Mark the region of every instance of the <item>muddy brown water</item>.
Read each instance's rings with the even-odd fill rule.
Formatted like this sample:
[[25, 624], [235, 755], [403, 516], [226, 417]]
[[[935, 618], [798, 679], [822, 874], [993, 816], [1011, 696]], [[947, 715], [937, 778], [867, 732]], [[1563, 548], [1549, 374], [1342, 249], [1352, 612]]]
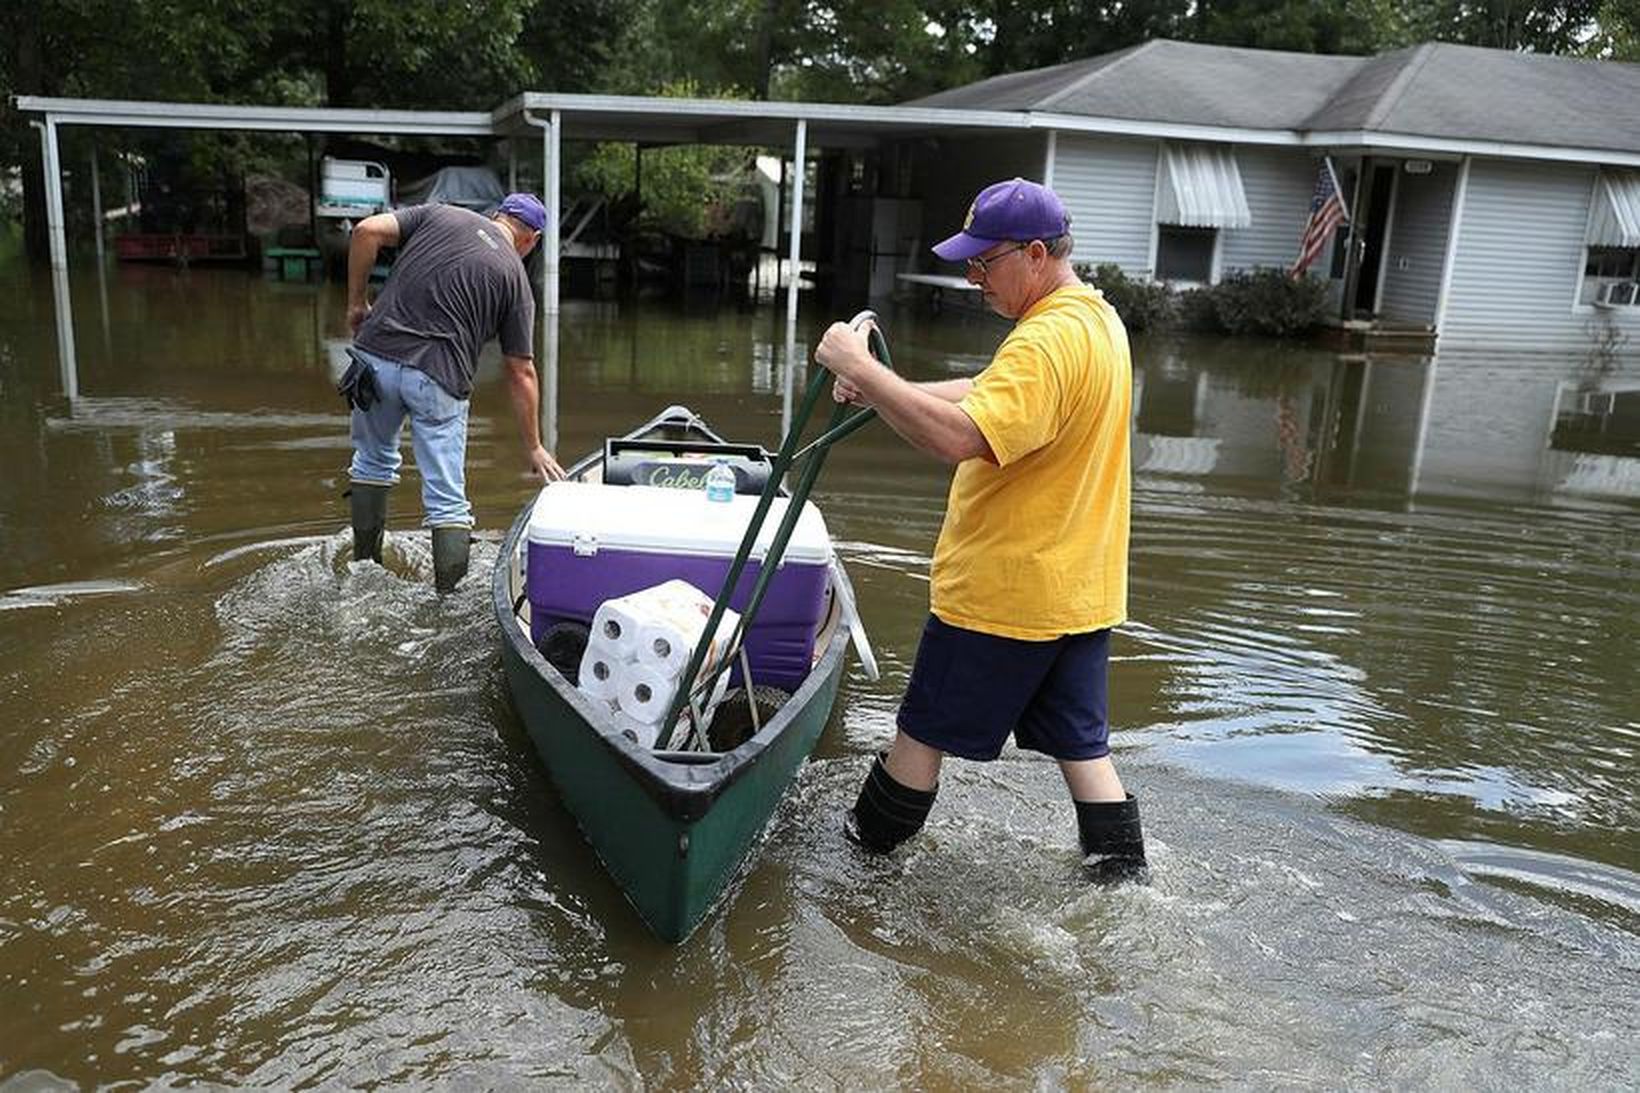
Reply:
[[[606, 878], [558, 803], [507, 699], [486, 589], [497, 537], [529, 494], [495, 361], [476, 393], [468, 474], [482, 534], [472, 575], [451, 598], [433, 596], [411, 472], [395, 495], [388, 568], [350, 566], [338, 485], [347, 457], [346, 418], [327, 381], [342, 328], [339, 287], [281, 284], [239, 271], [112, 268], [100, 279], [81, 261], [72, 280], [81, 399], [59, 399], [50, 278], [14, 266], [0, 272], [0, 1071], [17, 1087], [173, 1084], [1030, 1088], [1110, 1085], [1631, 1087], [1640, 1082], [1640, 688], [1636, 684], [1640, 461], [1624, 447], [1621, 391], [1640, 386], [1633, 362], [1444, 356], [1432, 362], [1368, 361], [1248, 340], [1141, 340], [1137, 343], [1132, 621], [1118, 635], [1112, 682], [1118, 763], [1143, 800], [1156, 878], [1150, 887], [1092, 891], [1078, 880], [1072, 814], [1051, 764], [1011, 749], [994, 765], [952, 764], [927, 830], [897, 859], [864, 861], [838, 838], [838, 819], [890, 727], [926, 608], [926, 570], [948, 474], [874, 425], [834, 454], [818, 491], [884, 669], [876, 684], [851, 667], [829, 728], [727, 899], [686, 945], [655, 943]], [[562, 321], [557, 451], [571, 458], [672, 402], [688, 403], [729, 436], [774, 444], [781, 423], [784, 308], [568, 301]], [[897, 366], [920, 379], [973, 373], [1003, 332], [982, 316], [897, 310], [888, 315]], [[807, 345], [830, 314], [805, 300], [797, 338]]]

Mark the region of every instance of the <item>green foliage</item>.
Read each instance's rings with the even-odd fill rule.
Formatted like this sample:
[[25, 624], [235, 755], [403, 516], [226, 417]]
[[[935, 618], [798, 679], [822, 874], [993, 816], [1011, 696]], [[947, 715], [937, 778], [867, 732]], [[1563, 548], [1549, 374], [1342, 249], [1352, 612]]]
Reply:
[[[341, 0], [33, 0], [0, 4], [0, 167], [21, 167], [33, 243], [43, 246], [43, 191], [39, 181], [39, 138], [10, 104], [13, 94], [276, 104], [486, 110], [523, 90], [599, 91], [614, 42], [638, 7], [656, 6], [657, 0]], [[302, 162], [301, 144], [235, 134], [191, 134], [188, 158], [202, 175], [276, 169], [275, 162]], [[105, 167], [122, 151], [152, 155], [163, 142], [150, 133], [102, 130], [97, 136]], [[64, 164], [82, 163], [86, 151], [64, 133]]]
[[[710, 146], [678, 146], [643, 150], [641, 208], [637, 226], [695, 239], [716, 233], [719, 212], [739, 195], [739, 177], [750, 159], [745, 149]], [[627, 143], [602, 143], [571, 169], [572, 190], [600, 194], [616, 202], [632, 193], [636, 172], [636, 147]]]
[[1606, 0], [1601, 4], [1598, 16], [1599, 33], [1586, 44], [1585, 51], [1590, 56], [1630, 62], [1640, 61], [1640, 0]]
[[971, 22], [954, 0], [877, 0], [873, 3], [818, 4], [804, 0], [698, 0], [689, 4], [636, 0], [604, 76], [604, 91], [651, 94], [669, 82], [684, 78], [706, 88], [734, 89], [753, 98], [882, 103], [897, 102], [985, 76]]
[[1007, 0], [980, 0], [964, 24], [982, 54], [988, 75], [1043, 66], [1122, 49], [1156, 37], [1191, 38], [1185, 22], [1194, 4], [1186, 0], [1133, 0], [1129, 2], [1084, 2], [1080, 0], [1047, 0], [1025, 5]]
[[516, 45], [532, 0], [470, 0], [456, 5], [433, 0], [250, 0], [239, 7], [256, 15], [263, 29], [259, 46], [283, 69], [304, 71], [319, 78], [326, 105], [401, 108], [485, 109], [518, 90], [530, 67]]
[[1203, 288], [1195, 288], [1181, 292], [1176, 296], [1174, 306], [1174, 320], [1177, 327], [1188, 331], [1217, 333], [1221, 330], [1214, 309], [1211, 291]]
[[774, 97], [838, 102], [895, 103], [973, 81], [987, 75], [967, 5], [943, 0], [880, 0], [876, 3], [806, 5], [800, 33], [793, 39], [791, 52], [777, 59]]
[[1621, 11], [1635, 0], [1577, 0], [1269, 0], [1041, 0], [1027, 5], [1011, 0], [980, 0], [960, 6], [946, 0], [923, 0], [916, 6], [934, 22], [942, 23], [951, 41], [950, 56], [966, 51], [977, 57], [985, 74], [999, 74], [1060, 63], [1121, 49], [1160, 37], [1213, 44], [1339, 54], [1371, 54], [1432, 40], [1547, 53], [1585, 53], [1597, 32], [1622, 21]]
[[1306, 276], [1294, 279], [1281, 269], [1262, 268], [1250, 271], [1237, 271], [1225, 277], [1217, 284], [1192, 294], [1202, 299], [1191, 308], [1200, 307], [1200, 315], [1222, 331], [1232, 334], [1254, 334], [1284, 337], [1306, 332], [1321, 324], [1328, 284], [1323, 279]]
[[1400, 19], [1406, 5], [1346, 0], [1222, 0], [1195, 4], [1184, 28], [1191, 39], [1216, 44], [1305, 52], [1340, 54], [1366, 54], [1402, 45]]
[[1087, 264], [1079, 264], [1074, 267], [1078, 276], [1100, 290], [1130, 331], [1154, 330], [1170, 326], [1174, 317], [1175, 295], [1163, 284], [1129, 278], [1118, 265], [1107, 263], [1090, 269]]
[[1215, 285], [1176, 294], [1164, 284], [1130, 278], [1115, 264], [1102, 264], [1091, 269], [1086, 263], [1074, 266], [1079, 277], [1100, 289], [1131, 331], [1183, 328], [1191, 330], [1284, 337], [1304, 333], [1321, 324], [1327, 289], [1326, 281], [1316, 278], [1291, 279], [1283, 270], [1271, 269], [1233, 272]]
[[[639, 228], [692, 238], [720, 235], [727, 229], [726, 216], [738, 196], [756, 151], [733, 146], [689, 145], [643, 150]], [[637, 176], [637, 148], [631, 143], [601, 143], [570, 169], [571, 189], [603, 195], [615, 204], [632, 195]], [[699, 87], [685, 80], [660, 89], [668, 97], [702, 97]]]
[[1597, 29], [1597, 18], [1601, 13], [1601, 0], [1574, 0], [1558, 2], [1534, 2], [1530, 0], [1426, 0], [1407, 6], [1405, 15], [1410, 33], [1416, 41], [1440, 40], [1493, 48], [1559, 54], [1580, 52]]
[[[649, 94], [688, 85], [696, 92], [846, 102], [895, 103], [977, 79], [1106, 53], [1161, 37], [1218, 44], [1351, 54], [1378, 52], [1430, 40], [1628, 60], [1640, 60], [1640, 0], [1035, 0], [689, 0], [201, 0], [15, 0], [0, 3], [0, 167], [22, 167], [32, 221], [40, 220], [38, 137], [9, 104], [12, 94], [365, 107], [486, 110], [523, 90]], [[708, 232], [699, 201], [678, 196], [698, 181], [710, 197], [723, 196], [718, 179], [741, 152], [679, 151], [645, 153], [645, 195], [656, 222]], [[606, 193], [629, 186], [631, 151], [595, 153], [583, 175]], [[268, 149], [236, 135], [196, 136], [195, 159], [240, 165], [247, 149]], [[144, 147], [133, 130], [99, 132], [98, 145], [110, 154]]]
[[[615, 91], [608, 74], [622, 55], [622, 44], [640, 9], [649, 6], [648, 0], [534, 0], [527, 8], [517, 46], [528, 63], [528, 89], [578, 93]], [[504, 93], [509, 96], [525, 88], [517, 85]]]

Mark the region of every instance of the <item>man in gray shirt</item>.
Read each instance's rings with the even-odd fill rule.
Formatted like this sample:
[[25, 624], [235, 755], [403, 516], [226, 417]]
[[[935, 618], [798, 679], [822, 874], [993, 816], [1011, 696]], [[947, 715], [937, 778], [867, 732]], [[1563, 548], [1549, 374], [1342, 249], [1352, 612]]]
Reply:
[[[355, 335], [348, 381], [354, 453], [349, 471], [355, 559], [381, 561], [389, 488], [399, 480], [399, 433], [409, 417], [416, 463], [421, 476], [425, 526], [431, 528], [436, 586], [441, 593], [453, 589], [467, 569], [472, 514], [465, 493], [464, 466], [469, 402], [479, 351], [488, 340], [499, 337], [511, 401], [532, 474], [543, 482], [561, 479], [565, 473], [541, 444], [538, 424], [539, 390], [533, 363], [534, 302], [522, 260], [540, 240], [547, 212], [533, 193], [508, 194], [490, 218], [448, 204], [416, 206], [370, 216], [353, 228], [348, 259], [348, 322]], [[367, 280], [381, 247], [399, 247], [398, 257], [374, 306], [366, 301]]]

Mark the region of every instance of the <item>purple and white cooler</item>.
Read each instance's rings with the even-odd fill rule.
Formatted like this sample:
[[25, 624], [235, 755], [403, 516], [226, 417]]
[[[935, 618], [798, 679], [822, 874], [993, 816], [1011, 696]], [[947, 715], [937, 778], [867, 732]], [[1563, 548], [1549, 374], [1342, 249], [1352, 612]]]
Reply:
[[[713, 598], [719, 593], [759, 498], [736, 494], [728, 504], [708, 501], [701, 490], [559, 482], [542, 489], [528, 526], [526, 586], [531, 609], [532, 639], [537, 640], [553, 624], [567, 619], [589, 624], [600, 603], [675, 578], [687, 581]], [[782, 559], [744, 642], [755, 682], [794, 691], [810, 670], [815, 636], [824, 611], [832, 545], [822, 517], [813, 503], [805, 503]], [[768, 548], [786, 510], [786, 499], [776, 498], [729, 605], [744, 612]]]

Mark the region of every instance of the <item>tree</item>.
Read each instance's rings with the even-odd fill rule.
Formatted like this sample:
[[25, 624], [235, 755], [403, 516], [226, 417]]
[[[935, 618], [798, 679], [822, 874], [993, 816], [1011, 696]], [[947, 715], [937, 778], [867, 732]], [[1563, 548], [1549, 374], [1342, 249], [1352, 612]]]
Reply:
[[[45, 252], [39, 137], [9, 104], [13, 94], [32, 95], [399, 108], [486, 109], [528, 87], [592, 91], [632, 10], [651, 0], [470, 0], [458, 5], [438, 0], [244, 0], [230, 5], [214, 0], [13, 0], [0, 6], [0, 164], [21, 167], [28, 249], [37, 258]], [[231, 147], [240, 137], [196, 137], [198, 148]]]
[[1417, 40], [1447, 41], [1486, 47], [1556, 54], [1579, 53], [1596, 30], [1602, 0], [1577, 0], [1555, 3], [1532, 2], [1528, 0], [1425, 0], [1409, 9], [1410, 27]]
[[1200, 0], [1183, 29], [1191, 39], [1214, 44], [1326, 54], [1368, 54], [1405, 44], [1399, 26], [1399, 17], [1406, 5], [1348, 0]]
[[[644, 151], [641, 205], [636, 211], [639, 227], [690, 238], [713, 234], [712, 215], [731, 206], [745, 185], [745, 175], [755, 152], [736, 146], [691, 145], [652, 149]], [[572, 179], [583, 190], [601, 194], [614, 206], [637, 205], [631, 199], [637, 175], [637, 149], [632, 143], [600, 143], [573, 168]], [[687, 98], [708, 97], [699, 87], [685, 80], [658, 89], [662, 95]]]
[[1009, 0], [992, 0], [986, 7], [987, 16], [973, 27], [978, 34], [993, 31], [984, 51], [987, 73], [996, 74], [1044, 66], [1115, 51], [1158, 37], [1185, 37], [1184, 21], [1192, 5], [1188, 0], [1140, 0], [1086, 3], [1075, 0], [1050, 0], [1034, 5], [1015, 4]]
[[[632, 23], [644, 0], [536, 0], [525, 15], [518, 45], [528, 63], [528, 89], [568, 92], [608, 92], [607, 75], [618, 60], [618, 49], [625, 31]], [[526, 88], [514, 87], [503, 92], [508, 96]]]
[[250, 47], [240, 29], [249, 21], [206, 3], [181, 19], [178, 4], [157, 0], [25, 0], [0, 7], [0, 163], [21, 167], [26, 246], [31, 256], [42, 258], [46, 250], [44, 203], [39, 136], [11, 106], [11, 95], [68, 96], [157, 99], [210, 99], [215, 87], [231, 83], [233, 74], [249, 65]]
[[[649, 94], [684, 81], [704, 95], [723, 93], [845, 102], [898, 102], [980, 78], [1104, 54], [1159, 37], [1263, 48], [1350, 54], [1372, 53], [1430, 40], [1544, 52], [1640, 60], [1640, 0], [1036, 0], [737, 0], [357, 0], [12, 0], [0, 4], [0, 165], [21, 165], [32, 253], [44, 253], [38, 136], [9, 105], [12, 94], [371, 107], [484, 110], [525, 89]], [[234, 150], [235, 136], [196, 137], [196, 148]]]
[[777, 97], [823, 101], [885, 103], [899, 102], [986, 76], [966, 6], [942, 0], [882, 0], [874, 4], [853, 3], [819, 7], [811, 5], [802, 31], [776, 80]]
[[1599, 32], [1588, 44], [1586, 51], [1589, 55], [1619, 61], [1640, 62], [1640, 0], [1606, 0], [1601, 6], [1597, 18]]

